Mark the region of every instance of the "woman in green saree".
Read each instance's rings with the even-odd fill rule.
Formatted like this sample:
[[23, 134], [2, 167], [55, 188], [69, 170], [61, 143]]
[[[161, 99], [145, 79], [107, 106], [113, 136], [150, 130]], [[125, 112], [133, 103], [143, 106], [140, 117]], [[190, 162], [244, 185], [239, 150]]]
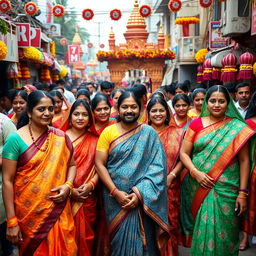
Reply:
[[187, 174], [183, 180], [181, 197], [181, 218], [182, 232], [186, 237], [186, 241], [192, 241], [191, 250], [191, 255], [204, 256], [234, 256], [239, 254], [239, 217], [246, 211], [247, 203], [247, 189], [250, 166], [248, 148], [247, 142], [255, 132], [249, 128], [236, 109], [227, 91], [223, 86], [212, 86], [207, 93], [200, 117], [192, 122], [188, 129], [183, 142], [180, 154], [180, 158], [187, 169]]

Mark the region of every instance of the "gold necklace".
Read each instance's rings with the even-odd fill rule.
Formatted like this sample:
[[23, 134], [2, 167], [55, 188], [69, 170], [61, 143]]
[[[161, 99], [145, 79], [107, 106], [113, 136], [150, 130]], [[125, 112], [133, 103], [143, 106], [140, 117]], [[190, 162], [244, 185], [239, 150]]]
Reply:
[[49, 128], [47, 128], [47, 136], [46, 143], [44, 148], [39, 147], [35, 139], [34, 138], [32, 131], [31, 124], [30, 122], [29, 125], [30, 126], [28, 126], [31, 139], [32, 139], [33, 143], [38, 150], [42, 152], [46, 152], [48, 148], [49, 144]]

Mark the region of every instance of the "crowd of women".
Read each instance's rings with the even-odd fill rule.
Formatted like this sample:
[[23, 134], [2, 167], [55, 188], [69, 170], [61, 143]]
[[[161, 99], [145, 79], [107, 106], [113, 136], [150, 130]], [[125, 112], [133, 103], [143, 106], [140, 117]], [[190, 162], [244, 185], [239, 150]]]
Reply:
[[[117, 122], [118, 112], [118, 99], [123, 93], [124, 89], [114, 89], [111, 95], [111, 104], [109, 96], [97, 91], [92, 99], [86, 87], [81, 86], [76, 93], [76, 100], [72, 105], [65, 99], [64, 90], [58, 87], [48, 93], [37, 89], [27, 93], [23, 90], [16, 91], [12, 98], [13, 114], [9, 116], [17, 127], [17, 132], [10, 135], [5, 143], [2, 155], [3, 159], [3, 193], [7, 222], [7, 239], [18, 245], [20, 255], [111, 255], [111, 236], [108, 235], [106, 217], [104, 212], [102, 192], [103, 185], [100, 180], [95, 167], [95, 157], [98, 138], [105, 128]], [[256, 236], [256, 172], [255, 165], [256, 93], [252, 95], [245, 120], [240, 115], [226, 88], [222, 86], [214, 86], [206, 90], [198, 87], [192, 93], [179, 84], [174, 88], [164, 87], [149, 94], [143, 84], [135, 84], [132, 88], [128, 88], [141, 103], [142, 107], [139, 122], [152, 127], [159, 136], [166, 154], [167, 168], [166, 188], [168, 200], [169, 239], [164, 251], [158, 253], [162, 255], [179, 255], [178, 245], [191, 247], [191, 255], [239, 255], [239, 232], [243, 231]]]

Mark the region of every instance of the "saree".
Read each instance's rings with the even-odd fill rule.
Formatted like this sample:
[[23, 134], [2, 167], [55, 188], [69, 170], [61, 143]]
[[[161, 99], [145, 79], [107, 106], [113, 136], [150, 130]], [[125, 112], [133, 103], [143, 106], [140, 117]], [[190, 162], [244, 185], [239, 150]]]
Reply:
[[155, 131], [149, 126], [141, 124], [112, 141], [110, 146], [107, 164], [107, 168], [112, 180], [119, 190], [129, 193], [135, 192], [140, 201], [139, 207], [132, 210], [128, 210], [122, 209], [120, 205], [114, 198], [109, 195], [109, 192], [105, 186], [103, 192], [104, 203], [110, 238], [113, 256], [118, 256], [163, 255], [167, 241], [169, 237], [169, 228], [167, 216], [166, 173], [166, 165], [165, 161], [166, 157], [163, 147], [159, 138]]
[[72, 145], [63, 132], [54, 128], [50, 128], [48, 132], [46, 132], [39, 137], [36, 142], [40, 148], [45, 148], [45, 144], [49, 143], [47, 152], [42, 152], [33, 144], [23, 153], [19, 156], [17, 170], [15, 175], [14, 190], [14, 200], [15, 210], [24, 241], [19, 243], [19, 251], [20, 255], [33, 256], [49, 255], [61, 256], [63, 255], [72, 256], [76, 255], [75, 233], [70, 202], [69, 199], [61, 203], [55, 203], [48, 197], [56, 193], [50, 190], [65, 183], [67, 171], [72, 153]]
[[[93, 245], [95, 237], [94, 231], [95, 227], [96, 215], [96, 206], [97, 198], [95, 192], [94, 192], [88, 197], [85, 202], [72, 202], [72, 213], [73, 213], [76, 230], [76, 242], [78, 247], [78, 251], [77, 255], [89, 256], [93, 254]], [[90, 132], [87, 132], [82, 135], [72, 142], [74, 147], [74, 159], [76, 163], [77, 167], [77, 174], [73, 184], [75, 188], [79, 187], [83, 184], [88, 183], [94, 176], [96, 174], [95, 169], [95, 153], [98, 137]]]
[[92, 124], [90, 127], [90, 131], [94, 134], [98, 136], [100, 136], [100, 135], [106, 127], [107, 127], [115, 123], [117, 121], [115, 120], [109, 120], [109, 122], [104, 125], [104, 126], [97, 130], [95, 124]]
[[[256, 235], [256, 136], [254, 136], [250, 141], [250, 163], [251, 169], [249, 183], [249, 187], [248, 208], [247, 213], [246, 215], [242, 225], [242, 230], [252, 235]], [[246, 121], [249, 126], [253, 129], [256, 130], [256, 123], [251, 120], [252, 119], [247, 119]]]
[[67, 110], [63, 110], [62, 109], [61, 114], [57, 115], [55, 115], [52, 121], [52, 126], [59, 129], [63, 131], [66, 131], [68, 128], [69, 122], [69, 118], [70, 108], [65, 109]]
[[[180, 199], [180, 178], [179, 176], [173, 180], [172, 184], [168, 187], [167, 191], [168, 201], [168, 214], [170, 237], [166, 251], [166, 256], [178, 256], [178, 247], [179, 225], [179, 221]], [[166, 153], [167, 159], [167, 174], [169, 174], [177, 164], [179, 157], [180, 149], [184, 133], [183, 129], [171, 125], [167, 127], [167, 128], [160, 132], [158, 134], [163, 145]]]
[[[214, 124], [201, 128], [195, 133], [190, 127], [185, 137], [186, 140], [193, 141], [194, 146], [192, 154], [192, 161], [199, 170], [206, 173], [214, 179], [215, 186], [210, 189], [206, 189], [199, 185], [197, 181], [188, 174], [183, 178], [181, 193], [181, 212], [180, 216], [183, 235], [186, 237], [185, 242], [190, 243], [192, 238], [191, 255], [203, 256], [221, 256], [238, 255], [239, 251], [239, 218], [235, 209], [235, 202], [239, 192], [240, 174], [240, 170], [237, 155], [239, 151], [251, 137], [254, 133], [246, 124], [233, 105], [231, 100], [226, 113], [226, 118]], [[205, 102], [201, 116], [205, 116], [209, 115]]]

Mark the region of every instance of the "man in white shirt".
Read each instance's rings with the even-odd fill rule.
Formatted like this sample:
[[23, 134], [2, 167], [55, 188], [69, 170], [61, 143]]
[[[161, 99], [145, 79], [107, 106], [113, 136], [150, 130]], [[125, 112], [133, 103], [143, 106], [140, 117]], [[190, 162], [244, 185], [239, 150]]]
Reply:
[[250, 85], [246, 83], [241, 83], [236, 86], [236, 97], [237, 101], [235, 104], [236, 107], [242, 116], [244, 118], [245, 118], [247, 111], [251, 95], [251, 92]]
[[64, 88], [64, 96], [68, 102], [72, 104], [75, 100], [75, 98], [72, 92], [65, 89], [65, 81], [62, 79], [60, 79], [56, 82], [57, 86]]

